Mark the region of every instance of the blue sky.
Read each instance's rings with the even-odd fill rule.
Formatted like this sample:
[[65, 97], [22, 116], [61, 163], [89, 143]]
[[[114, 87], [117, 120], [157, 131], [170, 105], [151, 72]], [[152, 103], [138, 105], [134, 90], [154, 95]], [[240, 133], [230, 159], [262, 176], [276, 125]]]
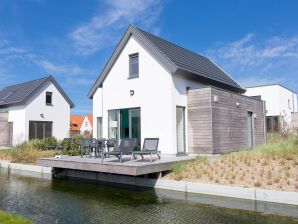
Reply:
[[117, 1], [101, 0], [75, 1], [45, 0], [2, 0], [0, 4], [0, 87], [39, 78], [50, 74], [54, 76], [76, 104], [72, 114], [83, 114], [92, 112], [92, 103], [86, 96], [88, 92], [128, 25], [130, 23], [200, 54], [210, 57], [242, 85], [247, 86], [271, 83], [281, 83], [298, 92], [298, 1], [252, 0], [219, 1], [211, 0], [206, 1], [160, 0], [121, 0]]

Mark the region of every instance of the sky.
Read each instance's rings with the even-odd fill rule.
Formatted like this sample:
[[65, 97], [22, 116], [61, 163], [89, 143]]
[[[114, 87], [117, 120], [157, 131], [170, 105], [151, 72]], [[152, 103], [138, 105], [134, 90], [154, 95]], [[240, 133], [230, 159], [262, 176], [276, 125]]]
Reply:
[[227, 0], [223, 1], [213, 0], [188, 0], [81, 0], [1, 0], [0, 5], [0, 89], [6, 86], [51, 75], [55, 78], [77, 106], [70, 113], [75, 114], [87, 114], [92, 112], [92, 101], [87, 98], [87, 94], [103, 68], [126, 29], [130, 23], [136, 26], [197, 53], [210, 58], [244, 87], [258, 85], [280, 83], [297, 92], [298, 91], [298, 1], [292, 0]]

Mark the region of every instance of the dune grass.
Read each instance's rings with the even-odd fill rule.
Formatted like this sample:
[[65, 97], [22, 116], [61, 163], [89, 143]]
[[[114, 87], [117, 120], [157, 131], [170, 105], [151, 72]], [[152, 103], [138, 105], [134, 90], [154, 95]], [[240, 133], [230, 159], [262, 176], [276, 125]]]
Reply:
[[51, 157], [57, 154], [61, 151], [55, 150], [42, 150], [41, 145], [39, 141], [30, 141], [5, 150], [1, 150], [0, 153], [0, 160], [7, 160], [11, 162], [17, 163], [34, 164], [35, 164], [37, 159], [39, 158], [46, 157]]
[[270, 189], [290, 191], [298, 191], [298, 134], [293, 134], [286, 137], [276, 134], [270, 134], [268, 144], [265, 146], [261, 146], [251, 150], [245, 150], [238, 152], [227, 154], [211, 160], [203, 157], [199, 157], [192, 161], [184, 162], [174, 165], [170, 174], [165, 177], [170, 179], [223, 184], [247, 187], [256, 187]]
[[17, 215], [10, 214], [2, 211], [0, 211], [0, 224], [32, 224], [32, 222]]

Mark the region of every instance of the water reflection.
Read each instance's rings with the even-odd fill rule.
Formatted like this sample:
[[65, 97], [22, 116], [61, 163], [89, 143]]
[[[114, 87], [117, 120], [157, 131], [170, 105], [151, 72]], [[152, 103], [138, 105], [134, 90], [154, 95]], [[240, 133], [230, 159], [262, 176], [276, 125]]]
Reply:
[[[254, 212], [217, 207], [212, 205], [218, 203], [230, 205], [228, 201], [217, 198], [187, 194], [178, 193], [170, 191], [164, 191], [147, 188], [132, 187], [98, 183], [93, 182], [89, 183], [79, 180], [54, 180], [44, 179], [33, 177], [26, 177], [13, 174], [9, 176], [0, 173], [0, 209], [20, 214], [38, 223], [129, 223], [192, 223], [207, 224], [218, 223], [222, 224], [231, 223], [283, 223], [287, 224], [292, 223], [298, 223], [298, 219], [268, 215], [264, 215]], [[253, 206], [246, 202], [237, 202], [236, 206], [244, 205], [248, 207]], [[205, 203], [200, 204], [196, 202]]]

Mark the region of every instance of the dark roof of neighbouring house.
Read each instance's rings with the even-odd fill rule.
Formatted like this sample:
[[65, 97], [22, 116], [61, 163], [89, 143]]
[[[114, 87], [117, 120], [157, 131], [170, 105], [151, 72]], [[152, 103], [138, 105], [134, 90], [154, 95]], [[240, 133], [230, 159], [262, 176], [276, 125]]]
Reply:
[[71, 100], [66, 94], [57, 82], [52, 76], [48, 76], [43, 78], [26, 82], [10, 86], [8, 86], [4, 88], [0, 91], [0, 108], [2, 108], [17, 105], [23, 105], [27, 103], [35, 93], [45, 86], [49, 81], [57, 88], [65, 99], [69, 104], [72, 109], [75, 105]]
[[97, 88], [101, 86], [103, 82], [109, 71], [113, 65], [121, 51], [132, 34], [139, 41], [173, 73], [174, 73], [180, 70], [187, 73], [196, 75], [197, 78], [203, 78], [212, 82], [216, 84], [222, 84], [227, 88], [229, 88], [236, 92], [243, 93], [246, 91], [225, 72], [209, 59], [203, 56], [197, 54], [177, 45], [170, 42], [133, 26], [134, 25], [129, 25], [127, 30], [121, 39], [113, 53], [96, 81], [89, 92], [88, 97], [92, 98]]

